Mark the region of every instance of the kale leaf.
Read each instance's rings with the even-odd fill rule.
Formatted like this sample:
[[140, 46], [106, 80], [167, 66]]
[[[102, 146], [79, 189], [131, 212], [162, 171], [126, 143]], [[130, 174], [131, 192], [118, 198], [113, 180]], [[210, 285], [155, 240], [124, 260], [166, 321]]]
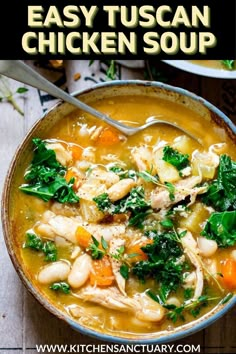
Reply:
[[207, 238], [216, 241], [219, 247], [228, 247], [236, 245], [236, 211], [228, 211], [230, 212], [224, 211], [226, 212], [216, 212], [211, 215], [206, 224], [201, 234]]
[[44, 253], [46, 257], [45, 258], [46, 261], [56, 261], [57, 259], [57, 249], [54, 242], [50, 241], [43, 242], [41, 238], [37, 235], [32, 233], [26, 233], [26, 240], [23, 246], [23, 248], [30, 248], [34, 250], [43, 252]]
[[179, 171], [183, 169], [188, 166], [189, 166], [189, 155], [187, 154], [183, 154], [181, 153], [169, 146], [165, 146], [163, 150], [163, 157], [162, 159], [167, 162], [176, 167]]
[[143, 228], [143, 222], [148, 214], [149, 215], [152, 211], [150, 208], [150, 203], [145, 200], [145, 195], [143, 186], [139, 186], [130, 190], [130, 194], [126, 197], [118, 201], [113, 204], [109, 198], [108, 194], [104, 193], [92, 199], [96, 202], [96, 203], [99, 210], [111, 214], [117, 214], [130, 212], [131, 216], [129, 220], [129, 226], [135, 226], [139, 228]]
[[70, 287], [68, 283], [64, 282], [57, 282], [53, 283], [50, 287], [50, 289], [55, 291], [59, 291], [63, 293], [68, 294], [70, 293]]
[[147, 260], [138, 262], [134, 266], [132, 270], [134, 275], [136, 275], [143, 283], [146, 279], [151, 278], [155, 279], [160, 286], [160, 291], [159, 295], [164, 303], [171, 291], [176, 291], [179, 286], [182, 282], [183, 278], [182, 274], [184, 269], [184, 264], [179, 261], [180, 257], [183, 255], [183, 251], [178, 241], [174, 232], [168, 232], [159, 234], [153, 231], [149, 231], [150, 235], [156, 234], [153, 238], [153, 243], [149, 244], [142, 248], [143, 252], [147, 254], [148, 258]]
[[34, 156], [31, 165], [29, 169], [25, 175], [25, 180], [30, 183], [21, 185], [19, 189], [27, 194], [35, 196], [45, 201], [46, 202], [52, 199], [56, 200], [61, 203], [76, 203], [80, 200], [72, 188], [74, 181], [73, 177], [68, 183], [63, 176], [64, 176], [66, 170], [56, 159], [56, 155], [54, 151], [50, 149], [47, 149], [45, 142], [37, 138], [32, 140], [36, 147], [34, 151]]
[[226, 155], [222, 155], [220, 158], [220, 163], [218, 169], [217, 179], [212, 182], [209, 186], [208, 191], [204, 195], [202, 199], [204, 203], [213, 207], [218, 211], [227, 211], [227, 210], [231, 211], [236, 209], [236, 162], [232, 161], [230, 157]]
[[100, 211], [105, 212], [112, 213], [111, 207], [112, 209], [112, 203], [107, 193], [103, 193], [98, 196], [93, 198], [93, 200], [97, 205], [97, 207]]

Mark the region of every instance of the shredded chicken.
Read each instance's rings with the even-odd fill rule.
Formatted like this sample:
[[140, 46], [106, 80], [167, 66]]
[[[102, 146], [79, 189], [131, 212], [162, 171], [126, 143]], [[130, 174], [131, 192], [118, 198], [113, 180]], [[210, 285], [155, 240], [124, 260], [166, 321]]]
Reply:
[[46, 145], [48, 150], [49, 149], [54, 150], [54, 151], [56, 154], [56, 158], [63, 166], [67, 166], [72, 161], [72, 157], [71, 153], [64, 148], [62, 144], [58, 143], [50, 143]]
[[174, 194], [174, 200], [171, 199], [169, 191], [166, 188], [162, 187], [158, 187], [152, 192], [151, 197], [151, 205], [153, 209], [166, 209], [172, 205], [173, 205], [183, 200], [187, 197], [189, 196], [193, 198], [199, 193], [203, 193], [202, 187], [196, 187], [197, 184], [201, 182], [201, 178], [198, 176], [193, 176], [179, 181], [174, 184], [175, 189]]
[[139, 319], [143, 321], [152, 322], [157, 322], [161, 321], [165, 314], [165, 310], [161, 305], [149, 298], [145, 295], [132, 298], [125, 296], [120, 293], [116, 287], [110, 287], [105, 289], [96, 288], [89, 286], [80, 290], [76, 296], [85, 301], [90, 301], [101, 305], [107, 308], [124, 312], [129, 312], [135, 315]]
[[153, 164], [152, 165], [153, 158], [152, 149], [146, 146], [142, 146], [138, 147], [134, 147], [131, 151], [131, 155], [134, 161], [137, 166], [139, 171], [143, 171], [150, 170]]
[[112, 270], [115, 277], [116, 282], [119, 289], [123, 295], [126, 295], [125, 288], [126, 281], [124, 277], [121, 275], [120, 270], [122, 263], [120, 260], [115, 259], [112, 255], [116, 255], [118, 251], [121, 247], [125, 245], [125, 240], [121, 239], [112, 239], [110, 242], [110, 247], [109, 252], [111, 256], [110, 257], [111, 264], [112, 266]]
[[199, 259], [199, 254], [200, 252], [197, 246], [197, 244], [191, 233], [188, 231], [185, 236], [181, 238], [181, 241], [184, 249], [184, 253], [187, 255], [189, 259], [196, 269], [195, 273], [196, 275], [196, 281], [194, 294], [193, 299], [197, 299], [202, 294], [204, 282], [203, 273], [203, 269], [201, 263]]

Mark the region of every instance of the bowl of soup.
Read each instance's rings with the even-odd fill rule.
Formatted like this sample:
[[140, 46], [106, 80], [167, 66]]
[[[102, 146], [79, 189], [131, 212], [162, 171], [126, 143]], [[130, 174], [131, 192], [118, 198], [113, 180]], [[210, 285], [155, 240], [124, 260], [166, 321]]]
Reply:
[[236, 60], [164, 60], [164, 62], [172, 66], [190, 73], [208, 77], [226, 79], [236, 79]]
[[193, 333], [209, 325], [229, 310], [235, 303], [236, 245], [235, 176], [236, 172], [235, 127], [227, 117], [210, 103], [188, 91], [157, 82], [133, 81], [114, 81], [100, 84], [76, 94], [80, 99], [123, 123], [133, 126], [142, 125], [150, 115], [167, 120], [185, 129], [189, 134], [170, 125], [160, 124], [148, 128], [132, 136], [126, 136], [110, 126], [66, 103], [59, 103], [44, 115], [32, 128], [18, 148], [7, 175], [3, 194], [2, 216], [6, 245], [14, 266], [27, 289], [45, 308], [76, 330], [99, 339], [121, 343], [160, 343], [172, 341]]

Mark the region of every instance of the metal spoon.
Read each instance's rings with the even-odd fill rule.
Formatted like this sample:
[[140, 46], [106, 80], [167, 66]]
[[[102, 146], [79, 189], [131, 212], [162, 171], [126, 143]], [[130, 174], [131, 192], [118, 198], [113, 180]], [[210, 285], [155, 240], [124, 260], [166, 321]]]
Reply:
[[4, 75], [8, 77], [29, 85], [48, 93], [53, 96], [57, 98], [61, 99], [71, 104], [96, 117], [114, 127], [126, 135], [129, 136], [133, 135], [143, 130], [152, 125], [157, 124], [166, 124], [175, 127], [195, 140], [199, 142], [199, 139], [183, 128], [174, 123], [165, 120], [161, 120], [157, 118], [153, 117], [149, 117], [146, 123], [139, 127], [134, 127], [128, 126], [116, 120], [114, 120], [105, 114], [99, 111], [84, 103], [78, 99], [72, 96], [56, 86], [39, 74], [29, 66], [20, 60], [0, 60], [0, 74]]

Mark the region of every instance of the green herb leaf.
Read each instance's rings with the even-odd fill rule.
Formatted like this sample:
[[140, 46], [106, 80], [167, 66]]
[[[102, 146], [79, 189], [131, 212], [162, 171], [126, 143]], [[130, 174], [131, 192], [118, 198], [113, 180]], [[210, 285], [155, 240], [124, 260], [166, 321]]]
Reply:
[[53, 283], [50, 287], [50, 289], [55, 291], [59, 291], [63, 293], [68, 294], [70, 293], [70, 287], [68, 283], [64, 282], [57, 282]]
[[112, 203], [107, 193], [104, 193], [94, 198], [93, 197], [93, 201], [97, 204], [97, 207], [100, 211], [105, 212], [111, 212]]
[[172, 183], [168, 182], [164, 182], [165, 185], [169, 193], [169, 197], [171, 201], [174, 201], [175, 199], [175, 194], [174, 196], [175, 191], [175, 187]]
[[216, 241], [219, 247], [228, 247], [236, 245], [236, 211], [232, 211], [230, 212], [225, 212], [217, 213], [219, 212], [212, 213], [205, 226], [201, 234], [207, 238]]
[[154, 242], [141, 248], [143, 252], [147, 254], [148, 258], [147, 260], [136, 263], [132, 270], [134, 275], [135, 275], [143, 282], [147, 279], [151, 278], [156, 280], [156, 281], [160, 286], [160, 291], [159, 296], [164, 304], [171, 291], [176, 291], [182, 283], [184, 266], [182, 262], [179, 262], [180, 257], [183, 255], [183, 251], [179, 243], [176, 239], [176, 236], [174, 232], [168, 232], [159, 234], [153, 230], [145, 233], [147, 236], [151, 235]]
[[105, 254], [105, 252], [103, 250], [99, 249], [99, 245], [100, 245], [96, 238], [93, 235], [92, 238], [93, 243], [91, 243], [87, 249], [87, 250], [91, 252], [91, 256], [92, 258], [97, 260], [102, 259]]
[[37, 251], [42, 251], [43, 245], [42, 239], [37, 235], [32, 233], [26, 233], [26, 240], [23, 246], [23, 248], [29, 248], [33, 249]]
[[23, 87], [19, 87], [16, 91], [16, 93], [17, 93], [21, 94], [26, 92], [29, 90], [27, 88]]
[[56, 154], [52, 149], [48, 149], [45, 142], [40, 139], [36, 138], [32, 140], [35, 147], [33, 159], [31, 165], [29, 169], [25, 175], [25, 180], [30, 183], [21, 185], [19, 189], [27, 194], [35, 196], [45, 201], [46, 202], [52, 199], [56, 200], [61, 203], [76, 203], [79, 201], [79, 197], [77, 196], [72, 188], [74, 183], [73, 177], [68, 183], [63, 177], [65, 173], [65, 169], [56, 159]]
[[101, 243], [104, 250], [107, 250], [108, 248], [108, 244], [102, 235], [101, 239]]
[[124, 264], [122, 264], [120, 268], [120, 274], [121, 274], [123, 278], [127, 280], [129, 277], [129, 269], [128, 265]]
[[170, 219], [166, 219], [160, 222], [160, 224], [165, 228], [173, 228], [174, 226], [173, 221]]
[[42, 250], [45, 254], [46, 255], [45, 260], [48, 261], [56, 261], [57, 259], [57, 249], [54, 242], [50, 241], [48, 241], [43, 244]]
[[183, 154], [181, 153], [169, 146], [165, 146], [163, 150], [163, 160], [169, 163], [178, 169], [179, 171], [183, 169], [188, 166], [189, 166], [190, 162], [189, 161], [189, 155], [187, 154]]
[[222, 63], [227, 69], [232, 70], [234, 69], [235, 60], [221, 60]]
[[229, 300], [230, 302], [231, 298], [235, 295], [232, 293], [228, 293], [220, 302], [220, 304], [226, 304]]
[[194, 292], [192, 288], [187, 288], [185, 289], [184, 290], [184, 299], [187, 300], [191, 299], [193, 296], [193, 294]]
[[153, 176], [147, 171], [141, 171], [143, 172], [139, 172], [136, 174], [144, 180], [144, 181], [149, 182], [156, 184], [160, 181], [159, 180], [157, 176]]
[[204, 195], [202, 199], [204, 203], [211, 206], [218, 211], [232, 211], [236, 209], [236, 192], [235, 194], [236, 186], [236, 162], [232, 161], [230, 157], [226, 155], [222, 155], [220, 158], [220, 163], [218, 168], [218, 172], [217, 179], [212, 182], [209, 187], [207, 191]]
[[56, 261], [57, 259], [57, 249], [54, 242], [50, 241], [43, 242], [41, 238], [38, 235], [30, 233], [26, 233], [26, 240], [24, 244], [23, 243], [23, 248], [30, 248], [34, 250], [39, 251], [44, 253], [46, 257], [45, 258], [46, 261]]

